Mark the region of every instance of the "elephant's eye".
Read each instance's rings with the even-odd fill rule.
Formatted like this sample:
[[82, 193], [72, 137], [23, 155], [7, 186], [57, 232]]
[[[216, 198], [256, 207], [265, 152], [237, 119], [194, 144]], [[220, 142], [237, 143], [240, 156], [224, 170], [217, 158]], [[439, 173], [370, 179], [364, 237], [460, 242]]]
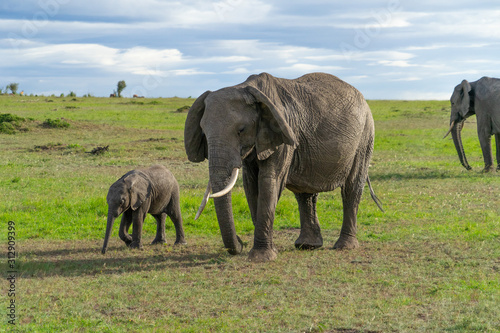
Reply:
[[245, 128], [246, 127], [240, 127], [238, 131], [238, 136], [239, 136], [244, 132]]

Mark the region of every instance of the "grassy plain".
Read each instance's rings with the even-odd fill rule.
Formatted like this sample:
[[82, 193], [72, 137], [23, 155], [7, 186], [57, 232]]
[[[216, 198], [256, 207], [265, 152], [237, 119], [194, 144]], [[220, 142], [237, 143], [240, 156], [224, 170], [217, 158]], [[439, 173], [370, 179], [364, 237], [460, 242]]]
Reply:
[[[10, 113], [26, 119], [21, 126], [24, 130], [12, 135], [0, 134], [1, 245], [7, 247], [7, 221], [15, 221], [18, 277], [16, 281], [17, 331], [22, 332], [435, 332], [495, 332], [500, 330], [500, 173], [482, 174], [482, 158], [473, 118], [467, 124], [463, 134], [465, 150], [473, 171], [466, 171], [460, 164], [451, 140], [442, 140], [449, 121], [449, 101], [369, 101], [376, 123], [376, 141], [370, 176], [375, 191], [384, 204], [385, 213], [379, 212], [366, 190], [358, 214], [360, 248], [352, 251], [331, 250], [341, 227], [342, 207], [339, 191], [321, 194], [318, 201], [318, 213], [325, 241], [324, 247], [315, 251], [296, 251], [293, 244], [299, 232], [299, 218], [294, 196], [286, 191], [278, 204], [275, 225], [275, 240], [280, 253], [276, 261], [264, 264], [252, 264], [245, 259], [253, 240], [253, 227], [240, 180], [232, 194], [237, 232], [247, 245], [242, 256], [229, 256], [223, 248], [212, 203], [197, 222], [194, 217], [208, 179], [207, 163], [194, 164], [187, 161], [183, 146], [184, 113], [175, 112], [176, 108], [192, 104], [193, 99], [141, 99], [75, 98], [0, 96], [1, 113]], [[110, 185], [128, 170], [156, 163], [164, 164], [175, 174], [181, 186], [181, 206], [188, 246], [172, 248], [175, 235], [172, 223], [167, 226], [167, 246], [148, 246], [142, 251], [130, 251], [118, 238], [116, 225], [106, 256], [100, 254], [105, 227], [107, 208], [105, 198]], [[148, 217], [144, 230], [144, 240], [154, 239], [155, 220]], [[43, 125], [49, 119], [70, 123], [67, 128], [51, 128]], [[101, 155], [91, 155], [90, 150], [109, 145], [109, 150]], [[0, 299], [5, 312], [9, 299], [3, 287]], [[10, 328], [5, 314], [0, 325], [0, 330]]]

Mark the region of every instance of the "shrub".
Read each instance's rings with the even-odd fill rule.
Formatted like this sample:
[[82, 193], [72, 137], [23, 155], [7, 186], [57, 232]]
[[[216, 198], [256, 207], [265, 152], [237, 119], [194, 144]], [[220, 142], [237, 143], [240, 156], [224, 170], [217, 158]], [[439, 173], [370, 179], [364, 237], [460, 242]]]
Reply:
[[14, 134], [16, 133], [16, 129], [11, 123], [7, 122], [3, 123], [0, 123], [0, 133], [9, 134]]
[[175, 111], [179, 113], [186, 112], [190, 109], [190, 106], [183, 106], [179, 108]]
[[67, 128], [71, 125], [69, 123], [62, 119], [55, 119], [53, 120], [49, 118], [45, 120], [45, 121], [42, 125], [43, 127], [50, 128]]
[[21, 126], [22, 126], [23, 121], [24, 123], [26, 119], [9, 113], [4, 113], [6, 114], [0, 114], [0, 133], [11, 134], [15, 134], [17, 130], [22, 130]]

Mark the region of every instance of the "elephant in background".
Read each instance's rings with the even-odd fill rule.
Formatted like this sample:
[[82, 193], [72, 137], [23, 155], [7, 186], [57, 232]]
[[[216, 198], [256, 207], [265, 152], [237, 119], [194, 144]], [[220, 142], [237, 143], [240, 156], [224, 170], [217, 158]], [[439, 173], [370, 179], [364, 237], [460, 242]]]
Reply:
[[[185, 125], [185, 149], [190, 162], [200, 162], [209, 158], [209, 183], [198, 216], [206, 203], [212, 188], [216, 213], [224, 244], [230, 254], [239, 254], [242, 250], [242, 242], [236, 234], [231, 203], [231, 189], [237, 178], [239, 169], [243, 167], [243, 184], [253, 223], [255, 227], [253, 247], [249, 253], [250, 261], [262, 262], [275, 259], [278, 254], [273, 242], [273, 227], [276, 205], [285, 186], [294, 193], [299, 207], [301, 232], [295, 243], [296, 248], [311, 249], [322, 247], [323, 243], [316, 208], [318, 193], [341, 187], [343, 206], [343, 222], [340, 236], [334, 247], [338, 249], [351, 249], [359, 246], [356, 237], [358, 207], [366, 180], [369, 186], [368, 169], [373, 150], [374, 138], [374, 124], [370, 109], [361, 93], [353, 87], [334, 76], [322, 73], [309, 74], [293, 80], [278, 78], [266, 73], [250, 76], [245, 82], [213, 92], [207, 91], [198, 98], [189, 110]], [[381, 209], [378, 199], [369, 185], [372, 197]]]
[[[176, 232], [176, 239], [175, 244], [186, 244], [180, 207], [179, 185], [174, 176], [168, 169], [160, 165], [155, 165], [149, 168], [133, 170], [126, 173], [110, 187], [107, 197], [108, 211], [107, 224], [102, 253], [105, 254], [113, 225], [115, 219], [123, 213], [118, 236], [131, 248], [142, 248], [142, 226], [147, 214], [151, 214], [156, 220], [157, 224], [156, 237], [151, 244], [166, 243], [165, 230], [165, 223], [167, 214], [174, 224]], [[133, 223], [133, 230], [132, 237], [127, 232]]]
[[477, 123], [477, 131], [482, 151], [485, 166], [482, 172], [489, 172], [494, 170], [493, 157], [491, 143], [491, 136], [495, 134], [497, 166], [496, 171], [500, 170], [500, 79], [483, 77], [475, 82], [469, 82], [463, 79], [462, 83], [456, 86], [450, 99], [451, 106], [450, 129], [445, 137], [451, 132], [454, 144], [458, 154], [461, 164], [468, 170], [472, 170], [467, 161], [462, 142], [461, 133], [465, 120], [476, 113]]

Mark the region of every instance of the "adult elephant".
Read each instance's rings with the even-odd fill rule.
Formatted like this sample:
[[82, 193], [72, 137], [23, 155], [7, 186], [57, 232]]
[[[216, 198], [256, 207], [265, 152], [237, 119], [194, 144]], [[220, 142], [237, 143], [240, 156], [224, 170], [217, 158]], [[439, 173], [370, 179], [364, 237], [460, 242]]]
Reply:
[[[264, 73], [250, 76], [245, 82], [213, 92], [207, 91], [197, 99], [189, 110], [185, 126], [185, 148], [190, 161], [199, 162], [209, 158], [209, 183], [200, 213], [212, 188], [216, 212], [224, 244], [230, 254], [239, 254], [242, 250], [242, 243], [235, 231], [231, 202], [231, 189], [237, 178], [239, 168], [243, 167], [243, 183], [254, 226], [254, 243], [249, 255], [249, 260], [260, 262], [276, 259], [277, 251], [273, 243], [273, 225], [277, 203], [282, 192], [285, 187], [294, 192], [299, 206], [301, 229], [300, 235], [295, 243], [295, 247], [311, 249], [321, 247], [323, 243], [316, 210], [318, 192], [330, 191], [341, 186], [344, 216], [340, 236], [334, 247], [338, 249], [351, 249], [357, 247], [357, 211], [365, 183], [368, 179], [368, 169], [373, 150], [374, 136], [374, 124], [370, 109], [361, 93], [353, 87], [334, 76], [322, 73], [309, 74], [293, 80], [279, 78]], [[378, 203], [370, 185], [370, 191], [374, 200]]]
[[491, 142], [491, 136], [495, 135], [496, 146], [497, 170], [500, 170], [500, 79], [484, 77], [474, 82], [469, 82], [463, 79], [462, 83], [456, 86], [450, 99], [451, 106], [450, 129], [445, 137], [451, 132], [453, 139], [461, 164], [469, 171], [471, 168], [467, 161], [462, 142], [461, 133], [465, 120], [472, 115], [476, 114], [477, 122], [477, 130], [485, 165], [483, 172], [489, 172], [494, 170]]

